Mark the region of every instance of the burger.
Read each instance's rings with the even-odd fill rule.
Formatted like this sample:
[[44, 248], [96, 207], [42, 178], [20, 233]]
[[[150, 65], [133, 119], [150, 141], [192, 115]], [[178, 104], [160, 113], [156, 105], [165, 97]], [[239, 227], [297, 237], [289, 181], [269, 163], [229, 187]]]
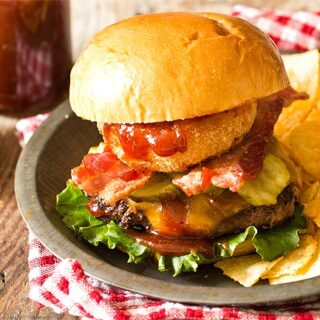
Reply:
[[100, 145], [91, 148], [78, 167], [73, 168], [66, 188], [57, 197], [57, 209], [66, 225], [80, 237], [95, 245], [103, 243], [111, 249], [118, 249], [129, 254], [129, 262], [155, 261], [160, 271], [172, 270], [175, 276], [182, 272], [196, 271], [199, 265], [211, 263], [234, 256], [256, 252], [265, 260], [273, 260], [288, 253], [299, 245], [299, 235], [305, 228], [301, 205], [296, 202], [294, 182], [285, 162], [275, 150], [277, 143], [272, 136], [274, 126], [282, 110], [298, 99], [305, 99], [306, 95], [291, 88], [278, 49], [268, 37], [246, 21], [221, 14], [205, 13], [162, 13], [136, 16], [109, 26], [94, 36], [73, 67], [71, 74], [70, 101], [73, 111], [81, 118], [95, 122], [102, 137]]

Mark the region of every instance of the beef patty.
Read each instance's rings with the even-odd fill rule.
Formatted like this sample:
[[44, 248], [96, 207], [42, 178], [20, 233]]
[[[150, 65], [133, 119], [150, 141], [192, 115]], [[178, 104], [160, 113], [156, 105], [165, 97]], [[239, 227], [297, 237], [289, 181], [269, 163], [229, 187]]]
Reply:
[[[241, 232], [251, 225], [261, 229], [269, 229], [281, 224], [286, 220], [291, 217], [294, 213], [295, 198], [293, 185], [291, 184], [286, 187], [278, 197], [276, 205], [266, 206], [250, 207], [240, 211], [235, 215], [222, 221], [217, 227], [212, 237], [213, 238], [228, 234]], [[112, 220], [124, 229], [133, 229], [141, 231], [149, 231], [151, 226], [146, 216], [141, 212], [133, 212], [125, 200], [121, 200], [112, 206], [107, 203], [103, 200], [97, 197], [90, 198], [89, 208], [91, 212], [100, 212], [99, 219], [107, 223]]]
[[295, 197], [293, 184], [288, 185], [278, 197], [275, 205], [268, 206], [264, 205], [255, 207], [255, 206], [250, 207], [241, 211], [237, 214], [223, 221], [218, 225], [214, 235], [216, 237], [226, 234], [233, 233], [238, 233], [245, 230], [249, 226], [254, 226], [261, 229], [270, 229], [278, 225], [281, 225], [286, 220], [294, 215], [294, 210], [296, 198]]

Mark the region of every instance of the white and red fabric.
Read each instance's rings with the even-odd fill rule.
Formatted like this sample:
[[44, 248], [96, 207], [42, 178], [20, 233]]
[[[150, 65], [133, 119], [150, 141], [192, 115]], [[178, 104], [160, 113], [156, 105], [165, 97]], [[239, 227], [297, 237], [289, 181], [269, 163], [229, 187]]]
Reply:
[[71, 259], [61, 260], [47, 250], [30, 232], [29, 239], [29, 271], [30, 298], [43, 306], [49, 307], [57, 313], [68, 312], [83, 319], [145, 320], [146, 319], [155, 320], [180, 319], [210, 319], [214, 320], [225, 319], [275, 320], [312, 320], [320, 318], [320, 303], [306, 304], [299, 307], [299, 312], [295, 312], [289, 307], [284, 307], [280, 309], [265, 311], [257, 311], [250, 309], [243, 309], [224, 307], [213, 307], [186, 305], [153, 298], [111, 287], [86, 275], [79, 261]]
[[263, 10], [242, 5], [235, 5], [232, 10], [232, 15], [247, 20], [263, 31], [268, 34], [278, 47], [282, 50], [291, 50], [298, 51], [311, 50], [316, 48], [320, 48], [320, 7], [318, 11], [298, 11], [290, 13], [280, 10]]
[[31, 104], [45, 98], [52, 86], [53, 76], [53, 64], [52, 60], [53, 50], [51, 43], [42, 44], [41, 48], [34, 48], [29, 45], [19, 33], [17, 33], [16, 60], [16, 74], [17, 76], [16, 93], [21, 103]]
[[42, 122], [48, 118], [49, 114], [47, 113], [45, 114], [39, 114], [35, 116], [19, 120], [16, 125], [16, 132], [21, 146], [24, 146], [30, 139], [32, 135], [35, 131], [42, 123]]
[[[29, 241], [29, 270], [30, 298], [42, 306], [46, 306], [58, 313], [66, 312], [84, 319], [149, 320], [186, 319], [233, 319], [272, 320], [309, 320], [320, 319], [320, 296], [319, 301], [298, 306], [284, 306], [280, 308], [259, 310], [223, 307], [192, 306], [161, 300], [111, 287], [86, 275], [79, 261], [70, 259], [61, 260], [48, 250], [30, 232]], [[281, 50], [302, 50], [320, 48], [320, 12], [299, 11], [291, 14], [280, 11], [266, 11], [238, 5], [231, 10], [233, 15], [246, 19], [270, 35]], [[32, 134], [49, 115], [45, 114], [21, 120], [17, 123], [17, 132], [19, 140], [22, 145], [26, 144]]]

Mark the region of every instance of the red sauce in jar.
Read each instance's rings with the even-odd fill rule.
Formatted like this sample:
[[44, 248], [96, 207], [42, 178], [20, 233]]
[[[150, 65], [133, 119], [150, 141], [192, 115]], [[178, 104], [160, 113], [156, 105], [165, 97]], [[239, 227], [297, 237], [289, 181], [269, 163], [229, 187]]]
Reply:
[[110, 134], [110, 133], [118, 135], [122, 147], [125, 153], [130, 157], [136, 159], [147, 160], [149, 148], [150, 149], [159, 156], [164, 157], [170, 156], [178, 152], [184, 153], [187, 149], [187, 140], [186, 135], [177, 123], [171, 122], [160, 122], [162, 123], [142, 124], [112, 124], [114, 125], [104, 124], [104, 135], [108, 143]]
[[70, 39], [69, 0], [0, 0], [0, 19], [1, 23], [0, 34], [0, 110], [26, 109], [37, 106], [47, 109], [54, 106], [67, 94], [69, 83], [69, 76], [72, 65]]

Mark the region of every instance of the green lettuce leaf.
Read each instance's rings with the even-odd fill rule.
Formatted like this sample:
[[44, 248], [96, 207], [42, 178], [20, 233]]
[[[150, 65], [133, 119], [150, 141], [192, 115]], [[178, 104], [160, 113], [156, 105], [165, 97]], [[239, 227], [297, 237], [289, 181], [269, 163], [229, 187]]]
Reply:
[[199, 253], [193, 252], [187, 255], [170, 257], [168, 256], [164, 256], [157, 254], [155, 256], [158, 262], [158, 270], [161, 271], [173, 270], [173, 275], [174, 277], [178, 275], [183, 272], [196, 272], [199, 265], [206, 264], [214, 263], [217, 259], [209, 259]]
[[219, 257], [222, 258], [228, 258], [233, 256], [234, 252], [239, 245], [245, 241], [249, 239], [253, 239], [256, 235], [258, 231], [256, 227], [252, 226], [248, 226], [244, 232], [231, 236], [226, 239], [226, 241], [221, 242], [217, 242], [216, 247], [216, 251]]
[[101, 225], [104, 223], [96, 219], [90, 214], [87, 208], [88, 200], [87, 198], [79, 188], [75, 187], [71, 180], [67, 182], [67, 186], [61, 193], [57, 195], [56, 204], [56, 209], [63, 218], [63, 222], [71, 229], [76, 232], [77, 235], [81, 235], [80, 228], [85, 227], [89, 227]]
[[269, 230], [258, 233], [253, 239], [253, 244], [256, 248], [256, 252], [265, 260], [271, 261], [277, 258], [286, 254], [295, 248], [299, 245], [299, 233], [302, 233], [306, 227], [306, 222], [302, 215], [303, 207], [300, 203], [295, 206], [294, 218], [285, 223], [284, 225], [273, 228]]
[[294, 218], [282, 225], [265, 231], [258, 232], [257, 228], [253, 226], [248, 227], [244, 232], [230, 237], [224, 242], [217, 244], [217, 252], [220, 258], [224, 258], [231, 257], [238, 245], [251, 238], [251, 240], [257, 252], [263, 260], [271, 261], [288, 253], [299, 245], [299, 233], [302, 233], [306, 227], [306, 222], [302, 215], [303, 209], [303, 205], [297, 204], [295, 208]]

